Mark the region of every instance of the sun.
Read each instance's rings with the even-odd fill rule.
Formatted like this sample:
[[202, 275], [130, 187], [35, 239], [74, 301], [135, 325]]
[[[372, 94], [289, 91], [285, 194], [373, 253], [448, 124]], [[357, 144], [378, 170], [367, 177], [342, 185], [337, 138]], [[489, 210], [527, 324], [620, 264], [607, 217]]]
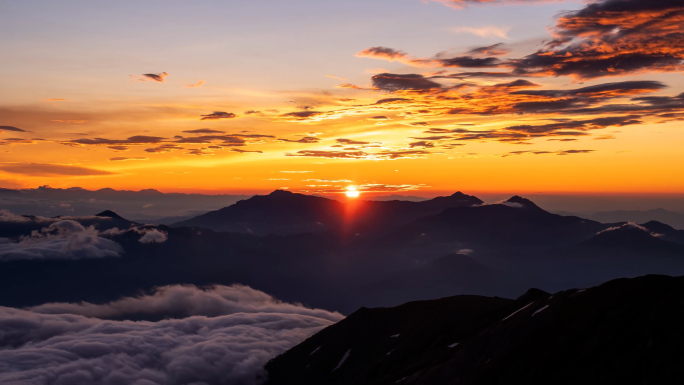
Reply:
[[348, 185], [347, 190], [345, 193], [348, 198], [355, 198], [359, 197], [359, 192], [355, 186], [349, 186]]

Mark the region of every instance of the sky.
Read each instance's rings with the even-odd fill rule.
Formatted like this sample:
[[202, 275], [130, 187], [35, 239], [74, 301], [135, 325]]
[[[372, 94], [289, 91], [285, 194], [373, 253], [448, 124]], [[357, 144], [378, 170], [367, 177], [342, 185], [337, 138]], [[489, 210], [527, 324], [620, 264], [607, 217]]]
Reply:
[[0, 188], [71, 187], [223, 193], [260, 193], [280, 188], [304, 193], [338, 193], [354, 185], [363, 193], [396, 193], [425, 196], [447, 191], [487, 192], [683, 194], [681, 175], [684, 109], [684, 7], [680, 0], [526, 1], [423, 0], [163, 1], [0, 1]]

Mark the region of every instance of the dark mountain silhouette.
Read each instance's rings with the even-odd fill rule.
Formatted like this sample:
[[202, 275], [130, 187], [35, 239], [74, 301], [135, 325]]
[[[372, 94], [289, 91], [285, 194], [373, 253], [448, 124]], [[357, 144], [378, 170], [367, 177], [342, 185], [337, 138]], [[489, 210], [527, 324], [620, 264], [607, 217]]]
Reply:
[[608, 229], [600, 232], [591, 238], [578, 244], [576, 247], [588, 252], [591, 250], [592, 254], [599, 253], [606, 257], [611, 257], [615, 253], [640, 254], [644, 253], [657, 254], [670, 254], [684, 258], [684, 245], [662, 239], [661, 235], [651, 232], [647, 228], [637, 225], [625, 224], [619, 227]]
[[461, 296], [409, 303], [393, 308], [360, 309], [345, 319], [325, 329], [268, 363], [269, 385], [398, 384], [499, 384], [503, 385], [590, 384], [653, 384], [678, 383], [684, 376], [684, 314], [681, 310], [684, 296], [684, 277], [646, 276], [633, 279], [619, 279], [585, 290], [567, 290], [551, 295], [539, 290], [531, 290], [516, 300], [471, 296]]
[[303, 233], [338, 232], [353, 233], [359, 231], [385, 231], [391, 227], [414, 220], [422, 216], [437, 213], [447, 208], [478, 205], [483, 202], [479, 199], [459, 192], [447, 197], [438, 197], [430, 200], [418, 202], [406, 201], [373, 201], [355, 200], [344, 203], [321, 197], [299, 194], [281, 190], [277, 190], [267, 196], [256, 196], [227, 207], [198, 216], [194, 218], [173, 224], [172, 227], [198, 227], [221, 231], [248, 233], [260, 235], [277, 234], [283, 235]]
[[561, 245], [570, 245], [587, 239], [609, 226], [596, 222], [572, 216], [568, 217], [549, 213], [528, 200], [516, 196], [502, 203], [467, 207], [455, 207], [444, 210], [438, 214], [421, 218], [393, 232], [385, 241], [403, 248], [411, 248], [412, 252], [418, 249], [441, 244], [446, 246], [472, 249], [479, 254], [499, 252], [537, 252]]
[[373, 196], [367, 200], [380, 201], [423, 201], [431, 199], [429, 198], [415, 196], [403, 195], [394, 194], [390, 195], [378, 196]]
[[117, 219], [124, 219], [116, 213], [110, 210], [106, 210], [95, 215], [98, 217], [103, 217]]
[[666, 224], [660, 222], [654, 221], [650, 221], [640, 225], [646, 228], [651, 232], [658, 235], [661, 239], [670, 241], [682, 244], [684, 244], [684, 230], [678, 230]]
[[647, 210], [622, 210], [599, 212], [590, 216], [591, 219], [606, 223], [617, 222], [625, 222], [629, 221], [637, 223], [642, 223], [652, 221], [656, 221], [664, 223], [680, 230], [684, 230], [684, 214], [667, 210], [662, 208]]
[[258, 235], [279, 234], [290, 234], [318, 232], [339, 228], [343, 222], [344, 207], [340, 202], [326, 198], [294, 193], [283, 190], [277, 190], [268, 195], [262, 196], [258, 195], [248, 199], [239, 201], [233, 205], [192, 218], [188, 220], [173, 224], [172, 227], [199, 227], [213, 230], [254, 234]]

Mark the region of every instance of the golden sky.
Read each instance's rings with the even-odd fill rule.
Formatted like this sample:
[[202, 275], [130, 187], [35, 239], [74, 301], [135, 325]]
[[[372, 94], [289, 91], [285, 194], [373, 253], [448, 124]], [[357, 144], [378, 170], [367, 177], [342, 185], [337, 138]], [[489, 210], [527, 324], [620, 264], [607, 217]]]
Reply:
[[684, 93], [684, 7], [679, 0], [609, 0], [589, 2], [509, 2], [390, 0], [337, 2], [313, 0], [239, 5], [213, 1], [123, 2], [105, 5], [81, 1], [3, 3], [0, 18], [3, 59], [0, 70], [0, 188], [26, 188], [40, 186], [218, 192], [259, 193], [281, 188], [310, 193], [342, 192], [351, 184], [366, 192], [424, 195], [447, 191], [586, 192], [683, 193]]

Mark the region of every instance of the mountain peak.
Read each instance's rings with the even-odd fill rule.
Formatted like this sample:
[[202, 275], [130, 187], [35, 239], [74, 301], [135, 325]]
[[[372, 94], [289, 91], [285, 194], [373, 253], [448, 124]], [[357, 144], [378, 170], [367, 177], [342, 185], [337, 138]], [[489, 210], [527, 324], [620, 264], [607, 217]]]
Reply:
[[516, 195], [503, 202], [503, 204], [513, 207], [534, 208], [539, 208], [535, 203], [528, 199]]
[[267, 195], [270, 196], [276, 197], [281, 196], [290, 196], [294, 195], [294, 193], [290, 191], [286, 190], [277, 189]]
[[98, 217], [107, 217], [115, 219], [123, 219], [123, 218], [114, 212], [110, 210], [106, 210], [102, 212], [95, 215]]
[[516, 299], [519, 301], [523, 301], [526, 302], [535, 301], [539, 299], [544, 299], [548, 298], [551, 294], [540, 289], [534, 288], [530, 288], [526, 293]]

